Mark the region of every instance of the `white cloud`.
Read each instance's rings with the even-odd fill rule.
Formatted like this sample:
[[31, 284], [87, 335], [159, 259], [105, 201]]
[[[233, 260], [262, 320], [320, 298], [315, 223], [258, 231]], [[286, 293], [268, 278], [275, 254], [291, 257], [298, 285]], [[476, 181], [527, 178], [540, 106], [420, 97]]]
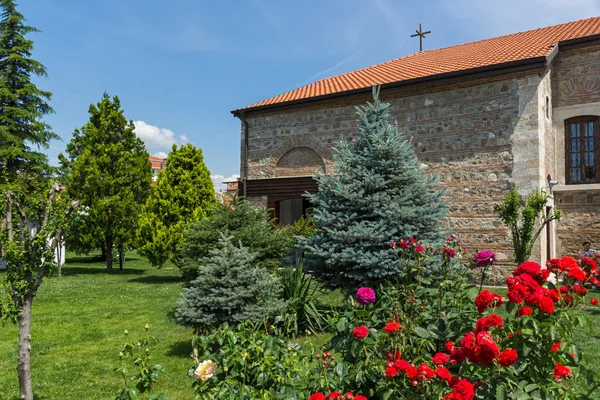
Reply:
[[152, 152], [167, 153], [170, 151], [173, 144], [184, 144], [188, 142], [187, 136], [183, 135], [177, 137], [175, 133], [168, 129], [155, 126], [149, 124], [144, 121], [134, 121], [136, 135], [143, 140], [148, 150]]
[[152, 155], [155, 157], [164, 158], [162, 159], [167, 158], [167, 153], [163, 151], [160, 151]]
[[219, 174], [213, 174], [212, 173], [211, 178], [213, 182], [216, 193], [220, 190], [225, 191], [227, 186], [227, 185], [222, 182], [226, 181], [229, 181], [238, 179], [240, 175], [238, 174], [234, 174], [228, 177], [223, 176], [225, 175]]

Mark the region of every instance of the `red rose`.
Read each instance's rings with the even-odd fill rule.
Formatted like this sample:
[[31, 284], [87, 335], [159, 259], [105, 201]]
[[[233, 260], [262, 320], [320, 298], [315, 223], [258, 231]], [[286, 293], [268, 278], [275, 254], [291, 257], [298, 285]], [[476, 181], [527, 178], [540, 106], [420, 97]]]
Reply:
[[401, 247], [405, 248], [406, 249], [410, 247], [410, 244], [405, 241], [401, 239], [399, 243]]
[[538, 275], [535, 278], [540, 284], [546, 282], [550, 275], [550, 271], [547, 269], [542, 269]]
[[544, 292], [541, 287], [537, 287], [532, 291], [529, 292], [525, 299], [525, 302], [529, 305], [537, 305], [539, 302], [544, 293]]
[[593, 297], [590, 301], [590, 304], [596, 306], [600, 303], [599, 302], [598, 299], [594, 298]]
[[477, 295], [474, 301], [479, 313], [483, 313], [488, 306], [490, 305], [494, 298], [493, 299], [492, 293], [488, 290], [486, 289]]
[[327, 397], [328, 400], [338, 399], [342, 397], [342, 396], [341, 392], [331, 392]]
[[437, 378], [447, 381], [450, 379], [451, 375], [450, 371], [448, 369], [441, 367], [443, 368], [438, 368], [435, 370], [435, 374]]
[[365, 326], [364, 325], [357, 327], [353, 330], [353, 334], [356, 339], [363, 339], [367, 337], [369, 333], [369, 329]]
[[551, 298], [544, 296], [543, 296], [540, 301], [539, 303], [539, 307], [542, 312], [546, 314], [552, 314], [554, 310], [554, 303]]
[[312, 395], [307, 399], [310, 400], [326, 400], [325, 395], [323, 393], [319, 392]]
[[475, 350], [476, 342], [475, 335], [470, 332], [465, 334], [461, 340], [461, 352], [464, 357], [470, 360], [474, 360], [475, 356]]
[[565, 256], [560, 259], [559, 268], [562, 271], [569, 270], [572, 268], [577, 268], [578, 264], [576, 260], [571, 257]]
[[560, 264], [560, 259], [554, 258], [555, 259], [551, 259], [546, 262], [546, 266], [551, 272], [555, 273], [558, 271]]
[[489, 315], [491, 316], [481, 318], [476, 321], [476, 332], [488, 331], [492, 327], [496, 326], [497, 327], [501, 327], [503, 323], [503, 318], [495, 314]]
[[356, 395], [358, 396], [354, 397], [354, 400], [368, 400], [367, 397], [366, 397], [362, 395]]
[[415, 251], [418, 253], [420, 253], [424, 251], [426, 249], [423, 246], [419, 245], [417, 247], [416, 245]]
[[571, 377], [572, 375], [570, 368], [569, 368], [558, 363], [556, 363], [553, 376], [557, 382], [561, 382], [562, 378], [566, 376]]
[[448, 341], [445, 345], [445, 349], [449, 352], [451, 353], [455, 348], [455, 344], [451, 341]]
[[550, 352], [558, 352], [561, 346], [561, 342], [559, 342], [561, 341], [557, 342], [550, 348]]
[[395, 322], [388, 322], [385, 327], [384, 329], [386, 332], [391, 334], [392, 333], [399, 331], [402, 327], [399, 323]]
[[555, 290], [557, 289], [547, 289], [546, 288], [544, 296], [545, 295], [551, 298], [555, 303], [558, 302], [559, 298], [559, 293]]
[[486, 364], [490, 364], [499, 356], [500, 352], [498, 347], [493, 338], [489, 333], [485, 332], [478, 332], [476, 340], [475, 355], [475, 359], [477, 363]]
[[385, 373], [387, 377], [395, 377], [397, 374], [397, 372], [396, 368], [392, 367], [388, 367], [387, 369], [386, 367]]
[[540, 273], [541, 267], [538, 263], [531, 261], [526, 261], [519, 265], [513, 272], [513, 276], [517, 276], [523, 274], [527, 274], [534, 278]]
[[516, 283], [511, 286], [510, 287], [507, 296], [510, 302], [517, 304], [518, 304], [522, 303], [525, 299], [526, 294], [527, 296], [527, 288], [520, 284]]
[[354, 394], [352, 392], [348, 392], [343, 396], [347, 399], [352, 399], [354, 398]]
[[514, 278], [514, 283], [516, 284], [520, 284], [526, 287], [528, 291], [534, 291], [535, 289], [540, 287], [538, 282], [528, 274], [522, 274]]
[[583, 257], [581, 260], [581, 268], [583, 268], [586, 272], [594, 274], [597, 274], [597, 262], [592, 259], [587, 257]]
[[405, 369], [405, 373], [409, 379], [414, 379], [417, 375], [418, 372], [416, 368], [414, 367], [409, 367]]
[[441, 352], [438, 352], [432, 359], [433, 364], [438, 365], [443, 365], [449, 362], [451, 357], [446, 354]]
[[585, 281], [586, 279], [586, 275], [584, 271], [578, 267], [573, 267], [569, 269], [568, 275], [569, 277], [574, 279], [577, 281]]
[[417, 379], [422, 380], [426, 378], [432, 378], [434, 375], [434, 370], [429, 367], [426, 363], [422, 363], [417, 369], [417, 372], [419, 376]]
[[525, 316], [530, 315], [532, 314], [532, 310], [530, 307], [526, 306], [522, 307], [517, 311], [516, 316]]
[[399, 371], [403, 371], [410, 367], [410, 363], [408, 361], [404, 360], [398, 360], [394, 362], [394, 367]]
[[453, 387], [453, 395], [456, 400], [472, 400], [475, 396], [474, 387], [475, 386], [465, 379], [462, 379], [456, 383]]
[[501, 366], [506, 367], [512, 365], [517, 361], [518, 357], [516, 350], [512, 349], [505, 349], [505, 350], [501, 352], [498, 358], [498, 361]]

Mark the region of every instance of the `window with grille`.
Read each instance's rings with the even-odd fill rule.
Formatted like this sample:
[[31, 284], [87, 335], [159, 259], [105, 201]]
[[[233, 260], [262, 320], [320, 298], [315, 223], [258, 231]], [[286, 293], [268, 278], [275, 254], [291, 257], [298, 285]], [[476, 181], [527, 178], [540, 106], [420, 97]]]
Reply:
[[565, 121], [566, 149], [566, 180], [567, 184], [575, 184], [600, 183], [599, 158], [600, 153], [599, 120], [599, 116], [583, 116], [569, 119]]

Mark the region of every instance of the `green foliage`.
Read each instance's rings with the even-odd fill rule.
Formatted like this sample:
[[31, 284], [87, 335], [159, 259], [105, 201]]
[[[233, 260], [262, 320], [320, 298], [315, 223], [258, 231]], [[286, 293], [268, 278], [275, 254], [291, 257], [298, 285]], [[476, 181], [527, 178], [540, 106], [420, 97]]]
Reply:
[[390, 123], [389, 104], [382, 103], [378, 98], [378, 92], [374, 89], [374, 101], [358, 109], [358, 136], [354, 143], [342, 142], [338, 145], [334, 168], [335, 173], [330, 175], [317, 174], [318, 192], [309, 196], [314, 208], [313, 219], [317, 228], [317, 234], [304, 241], [304, 249], [319, 260], [311, 266], [320, 279], [327, 285], [353, 287], [360, 284], [376, 285], [387, 280], [395, 280], [399, 272], [393, 249], [388, 246], [389, 242], [400, 237], [418, 237], [424, 240], [433, 241], [440, 239], [439, 220], [446, 215], [446, 207], [441, 201], [442, 192], [436, 189], [436, 175], [424, 175], [418, 169], [418, 163], [411, 142]]
[[[150, 352], [151, 344], [155, 343], [156, 339], [149, 334], [149, 325], [145, 325], [145, 336], [142, 340], [136, 341], [129, 341], [129, 333], [125, 329], [124, 334], [127, 340], [121, 347], [121, 351], [119, 353], [120, 367], [115, 370], [122, 376], [124, 383], [124, 387], [114, 400], [168, 400], [167, 396], [161, 393], [159, 394], [155, 393], [155, 387], [160, 376], [166, 374], [165, 368], [159, 364], [151, 365], [152, 358]], [[128, 364], [130, 361], [138, 372], [130, 378]], [[148, 397], [142, 396], [148, 393]]]
[[[46, 177], [49, 171], [46, 155], [38, 151], [34, 151], [33, 147], [48, 148], [50, 141], [60, 137], [52, 132], [50, 126], [42, 121], [43, 116], [54, 112], [48, 102], [52, 93], [38, 89], [31, 79], [36, 76], [46, 77], [46, 69], [42, 64], [31, 58], [33, 49], [33, 41], [25, 38], [28, 34], [38, 32], [35, 28], [24, 24], [24, 17], [16, 9], [15, 0], [1, 0], [2, 19], [0, 23], [0, 111], [0, 172], [0, 188], [2, 193], [7, 189], [6, 185], [10, 184], [10, 189], [19, 199], [26, 190], [31, 192], [28, 182]], [[27, 179], [16, 179], [20, 176]]]
[[[36, 209], [24, 209], [17, 200], [15, 195], [11, 192], [5, 193], [5, 198], [11, 218], [6, 218], [0, 229], [0, 247], [3, 251], [3, 257], [6, 262], [7, 270], [2, 276], [2, 282], [0, 286], [0, 319], [4, 318], [16, 322], [22, 307], [28, 302], [30, 306], [45, 275], [50, 274], [55, 266], [54, 252], [58, 243], [57, 238], [60, 234], [69, 215], [77, 205], [73, 204], [69, 206], [66, 202], [57, 199], [59, 189], [57, 184], [53, 184], [51, 188], [47, 191], [45, 200], [41, 200]], [[37, 193], [30, 196], [39, 196]]]
[[[82, 249], [105, 247], [107, 269], [112, 269], [112, 258], [113, 244], [120, 249], [125, 249], [133, 243], [139, 210], [147, 198], [152, 178], [151, 166], [143, 142], [135, 135], [133, 122], [126, 120], [119, 100], [116, 96], [111, 99], [105, 92], [101, 101], [96, 105], [91, 105], [89, 109], [90, 119], [81, 129], [74, 132], [73, 137], [67, 148], [67, 156], [59, 155], [69, 196], [79, 200], [88, 214], [84, 220], [78, 221]], [[73, 243], [73, 235], [68, 243]]]
[[[347, 310], [336, 316], [328, 317], [334, 336], [326, 348], [336, 355], [337, 364], [320, 372], [326, 373], [327, 379], [321, 381], [316, 389], [327, 392], [339, 388], [350, 388], [371, 398], [386, 398], [379, 396], [386, 384], [384, 377], [385, 362], [390, 353], [401, 352], [404, 358], [417, 365], [431, 360], [431, 355], [444, 350], [444, 344], [448, 341], [458, 339], [465, 330], [471, 329], [477, 317], [477, 312], [473, 304], [477, 289], [469, 283], [470, 278], [467, 266], [462, 263], [459, 254], [449, 257], [440, 252], [445, 248], [457, 249], [457, 242], [453, 241], [437, 249], [429, 248], [418, 254], [414, 248], [404, 249], [396, 246], [399, 261], [403, 266], [399, 284], [382, 284], [376, 292], [377, 299], [374, 304], [366, 306], [359, 305], [352, 298]], [[354, 339], [352, 330], [361, 324], [370, 328], [369, 335], [363, 340]], [[389, 322], [401, 323], [401, 341], [398, 335], [387, 334], [382, 328]], [[397, 394], [390, 398], [412, 398]]]
[[285, 315], [276, 317], [275, 323], [283, 326], [282, 334], [287, 337], [297, 337], [302, 333], [306, 333], [309, 329], [312, 333], [323, 331], [325, 322], [320, 312], [316, 306], [316, 298], [315, 294], [317, 287], [311, 276], [304, 273], [302, 262], [298, 262], [295, 268], [288, 267], [281, 270], [280, 274], [283, 291], [282, 296], [283, 300], [287, 302], [288, 308]]
[[233, 245], [233, 238], [222, 235], [216, 247], [209, 252], [209, 256], [198, 268], [198, 276], [185, 291], [182, 296], [175, 313], [175, 318], [179, 323], [192, 326], [198, 330], [208, 330], [224, 323], [238, 323], [244, 321], [257, 322], [280, 314], [285, 308], [286, 304], [280, 299], [281, 293], [281, 285], [278, 279], [269, 272], [256, 260], [257, 256], [246, 247]]
[[518, 265], [529, 259], [536, 241], [542, 231], [547, 224], [554, 220], [559, 220], [561, 215], [559, 210], [554, 211], [547, 216], [545, 212], [548, 196], [536, 190], [527, 197], [525, 201], [521, 201], [517, 190], [514, 185], [506, 196], [504, 203], [495, 206], [494, 209], [504, 224], [510, 229], [512, 238], [515, 257], [515, 261]]
[[[214, 375], [206, 380], [197, 379], [194, 385], [197, 400], [227, 399], [231, 400], [244, 399], [278, 399], [303, 400], [308, 397], [306, 387], [308, 380], [308, 359], [298, 345], [287, 342], [279, 337], [267, 334], [248, 325], [243, 325], [234, 330], [226, 325], [218, 331], [210, 335], [195, 337], [192, 343], [194, 350], [195, 368], [201, 360], [209, 360], [217, 363], [218, 367]], [[194, 368], [188, 373], [193, 376]]]
[[178, 147], [174, 144], [168, 159], [166, 170], [160, 171], [156, 185], [152, 186], [151, 193], [145, 204], [140, 215], [139, 226], [137, 231], [138, 243], [138, 252], [149, 259], [152, 265], [160, 267], [169, 259], [181, 268], [181, 250], [184, 240], [183, 232], [188, 223], [198, 221], [206, 217], [208, 211], [216, 205], [216, 199], [210, 173], [204, 162], [202, 151], [189, 144]]
[[272, 219], [264, 208], [255, 208], [246, 201], [235, 198], [231, 205], [218, 205], [208, 213], [208, 217], [200, 221], [190, 224], [189, 228], [184, 234], [186, 241], [183, 247], [183, 255], [186, 259], [184, 267], [184, 277], [193, 279], [196, 275], [198, 262], [209, 255], [210, 250], [216, 247], [222, 233], [233, 237], [235, 241], [239, 241], [252, 252], [256, 253], [255, 261], [269, 268], [276, 268], [281, 264], [280, 260], [287, 256], [289, 248], [293, 243], [293, 239], [287, 231], [276, 228]]

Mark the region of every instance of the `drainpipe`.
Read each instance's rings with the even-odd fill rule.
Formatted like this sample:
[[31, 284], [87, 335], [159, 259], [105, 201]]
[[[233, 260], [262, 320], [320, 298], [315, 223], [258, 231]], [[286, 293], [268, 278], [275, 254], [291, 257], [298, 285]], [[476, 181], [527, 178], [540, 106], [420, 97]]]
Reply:
[[245, 117], [245, 113], [242, 109], [237, 116], [241, 120], [243, 131], [243, 136], [242, 159], [242, 167], [240, 170], [241, 175], [241, 179], [243, 183], [243, 197], [246, 198], [247, 194], [247, 182], [248, 160], [248, 151], [249, 147], [248, 140], [249, 133], [248, 132], [248, 124]]

